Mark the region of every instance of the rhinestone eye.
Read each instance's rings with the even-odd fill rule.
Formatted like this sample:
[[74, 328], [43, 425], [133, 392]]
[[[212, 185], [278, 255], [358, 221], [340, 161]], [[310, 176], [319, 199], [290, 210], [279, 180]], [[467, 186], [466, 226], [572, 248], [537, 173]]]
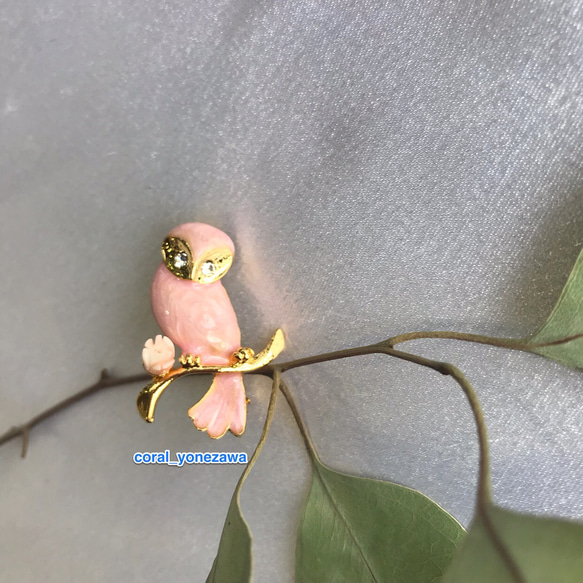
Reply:
[[201, 270], [204, 276], [210, 276], [214, 274], [217, 268], [213, 261], [207, 261], [202, 265]]
[[188, 262], [188, 256], [186, 252], [180, 252], [175, 255], [173, 262], [175, 267], [180, 269], [181, 268], [186, 266]]

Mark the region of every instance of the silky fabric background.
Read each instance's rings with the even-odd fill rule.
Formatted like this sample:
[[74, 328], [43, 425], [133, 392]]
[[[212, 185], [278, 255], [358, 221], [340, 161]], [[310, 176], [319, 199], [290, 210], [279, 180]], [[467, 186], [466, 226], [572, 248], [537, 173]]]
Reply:
[[[405, 331], [446, 329], [519, 338], [536, 330], [551, 310], [583, 243], [582, 91], [583, 3], [570, 1], [259, 2], [255, 1], [139, 2], [1, 1], [0, 6], [0, 159], [1, 265], [0, 432], [25, 420], [95, 381], [104, 366], [117, 375], [140, 373], [143, 341], [159, 332], [149, 307], [149, 289], [165, 234], [180, 222], [203, 221], [223, 229], [234, 239], [238, 253], [224, 281], [238, 315], [245, 345], [260, 349], [278, 325], [285, 329], [287, 344], [282, 360], [374, 342]], [[226, 511], [242, 466], [137, 466], [131, 461], [135, 451], [253, 451], [261, 431], [270, 391], [269, 379], [248, 375], [249, 412], [246, 434], [214, 441], [194, 429], [185, 412], [208, 389], [209, 378], [183, 379], [163, 396], [153, 426], [140, 420], [134, 402], [141, 385], [109, 389], [32, 429], [28, 457], [21, 460], [19, 439], [0, 448], [0, 581], [204, 581], [214, 559]], [[462, 391], [449, 379], [416, 366], [378, 355], [312, 366], [286, 375], [323, 460], [337, 469], [419, 488], [468, 526], [474, 511], [478, 445], [473, 421]], [[402, 345], [407, 350], [457, 364], [480, 394], [490, 435], [495, 498], [502, 506], [533, 513], [583, 519], [583, 381], [580, 373], [533, 355], [451, 341], [429, 340]], [[254, 534], [255, 582], [293, 581], [295, 535], [309, 484], [309, 463], [286, 403], [280, 398], [268, 442], [242, 493], [242, 507]]]

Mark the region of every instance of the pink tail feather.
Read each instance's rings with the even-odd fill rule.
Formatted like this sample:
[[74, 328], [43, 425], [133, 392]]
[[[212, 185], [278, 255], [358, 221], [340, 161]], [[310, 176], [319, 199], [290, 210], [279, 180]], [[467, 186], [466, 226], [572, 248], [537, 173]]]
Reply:
[[229, 430], [237, 436], [244, 432], [246, 424], [246, 399], [242, 376], [240, 373], [219, 373], [214, 376], [212, 384], [210, 388], [201, 400], [189, 409], [188, 413], [198, 430], [207, 431], [209, 437], [215, 439], [220, 438]]

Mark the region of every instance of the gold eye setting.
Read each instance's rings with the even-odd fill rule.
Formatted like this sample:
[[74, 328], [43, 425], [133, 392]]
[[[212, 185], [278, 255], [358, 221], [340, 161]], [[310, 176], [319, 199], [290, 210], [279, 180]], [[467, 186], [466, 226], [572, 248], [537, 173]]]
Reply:
[[218, 249], [206, 254], [194, 267], [193, 280], [199, 283], [207, 284], [212, 283], [220, 279], [228, 270], [232, 266], [233, 257], [232, 252], [228, 249]]
[[188, 243], [180, 238], [174, 237], [167, 237], [162, 244], [162, 252], [163, 260], [167, 268], [176, 276], [182, 279], [191, 279], [193, 270], [192, 254]]

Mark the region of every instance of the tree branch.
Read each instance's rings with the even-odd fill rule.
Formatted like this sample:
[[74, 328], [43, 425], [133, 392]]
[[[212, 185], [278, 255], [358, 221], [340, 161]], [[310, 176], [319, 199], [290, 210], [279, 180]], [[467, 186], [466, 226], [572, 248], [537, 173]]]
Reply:
[[[413, 333], [394, 337], [380, 343], [311, 356], [261, 368], [252, 373], [272, 377], [274, 381], [274, 389], [279, 388], [289, 404], [310, 455], [317, 457], [317, 453], [291, 394], [279, 376], [283, 372], [296, 368], [345, 358], [373, 354], [384, 354], [434, 370], [445, 376], [450, 376], [460, 385], [468, 400], [476, 423], [479, 445], [479, 467], [477, 501], [478, 513], [481, 517], [493, 543], [516, 582], [521, 583], [525, 581], [521, 572], [496, 531], [490, 517], [489, 510], [492, 503], [491, 492], [489, 454], [486, 428], [481, 408], [476, 394], [471, 385], [462, 372], [452, 364], [429, 359], [413, 354], [396, 350], [392, 347], [394, 343], [419, 338], [454, 338], [464, 340], [470, 340], [469, 336], [475, 336], [471, 341], [479, 342], [523, 350], [518, 344], [508, 345], [513, 341], [453, 333], [438, 332], [434, 333]], [[22, 457], [26, 457], [30, 429], [39, 423], [89, 396], [106, 388], [151, 380], [151, 375], [143, 374], [117, 378], [110, 376], [105, 368], [99, 380], [92, 385], [48, 409], [21, 426], [13, 428], [0, 437], [0, 445], [22, 434], [23, 440]], [[270, 423], [275, 402], [275, 391], [273, 391], [267, 418]], [[550, 345], [564, 342], [583, 336], [578, 335], [571, 338], [546, 344]], [[254, 457], [259, 454], [265, 435], [263, 435]], [[241, 484], [251, 467], [250, 463], [241, 478]], [[270, 424], [266, 421], [265, 434]], [[492, 341], [504, 340], [504, 344]]]
[[578, 334], [557, 340], [548, 342], [538, 343], [531, 343], [528, 338], [522, 339], [514, 339], [495, 337], [491, 337], [482, 335], [447, 331], [421, 331], [401, 334], [390, 338], [382, 343], [392, 348], [397, 344], [408, 341], [420, 339], [451, 339], [471, 342], [527, 352], [533, 352], [533, 348], [540, 348], [568, 343], [569, 342], [583, 337], [583, 334]]
[[104, 389], [139, 382], [145, 382], [151, 380], [151, 375], [147, 374], [140, 374], [123, 377], [116, 377], [110, 376], [107, 370], [103, 369], [99, 380], [92, 385], [58, 403], [34, 417], [27, 422], [19, 426], [15, 426], [0, 436], [0, 446], [9, 441], [20, 436], [23, 438], [21, 457], [26, 457], [29, 440], [29, 433], [32, 428], [48, 418], [60, 412], [78, 402]]
[[491, 503], [491, 492], [489, 466], [489, 455], [487, 433], [482, 411], [476, 394], [471, 385], [462, 372], [452, 364], [429, 359], [413, 354], [396, 350], [381, 342], [381, 343], [322, 354], [286, 362], [276, 365], [282, 373], [292, 369], [310, 365], [344, 358], [374, 354], [384, 354], [434, 370], [445, 376], [450, 376], [459, 384], [468, 399], [475, 421], [477, 430], [480, 452], [478, 488], [478, 504], [483, 506]]

